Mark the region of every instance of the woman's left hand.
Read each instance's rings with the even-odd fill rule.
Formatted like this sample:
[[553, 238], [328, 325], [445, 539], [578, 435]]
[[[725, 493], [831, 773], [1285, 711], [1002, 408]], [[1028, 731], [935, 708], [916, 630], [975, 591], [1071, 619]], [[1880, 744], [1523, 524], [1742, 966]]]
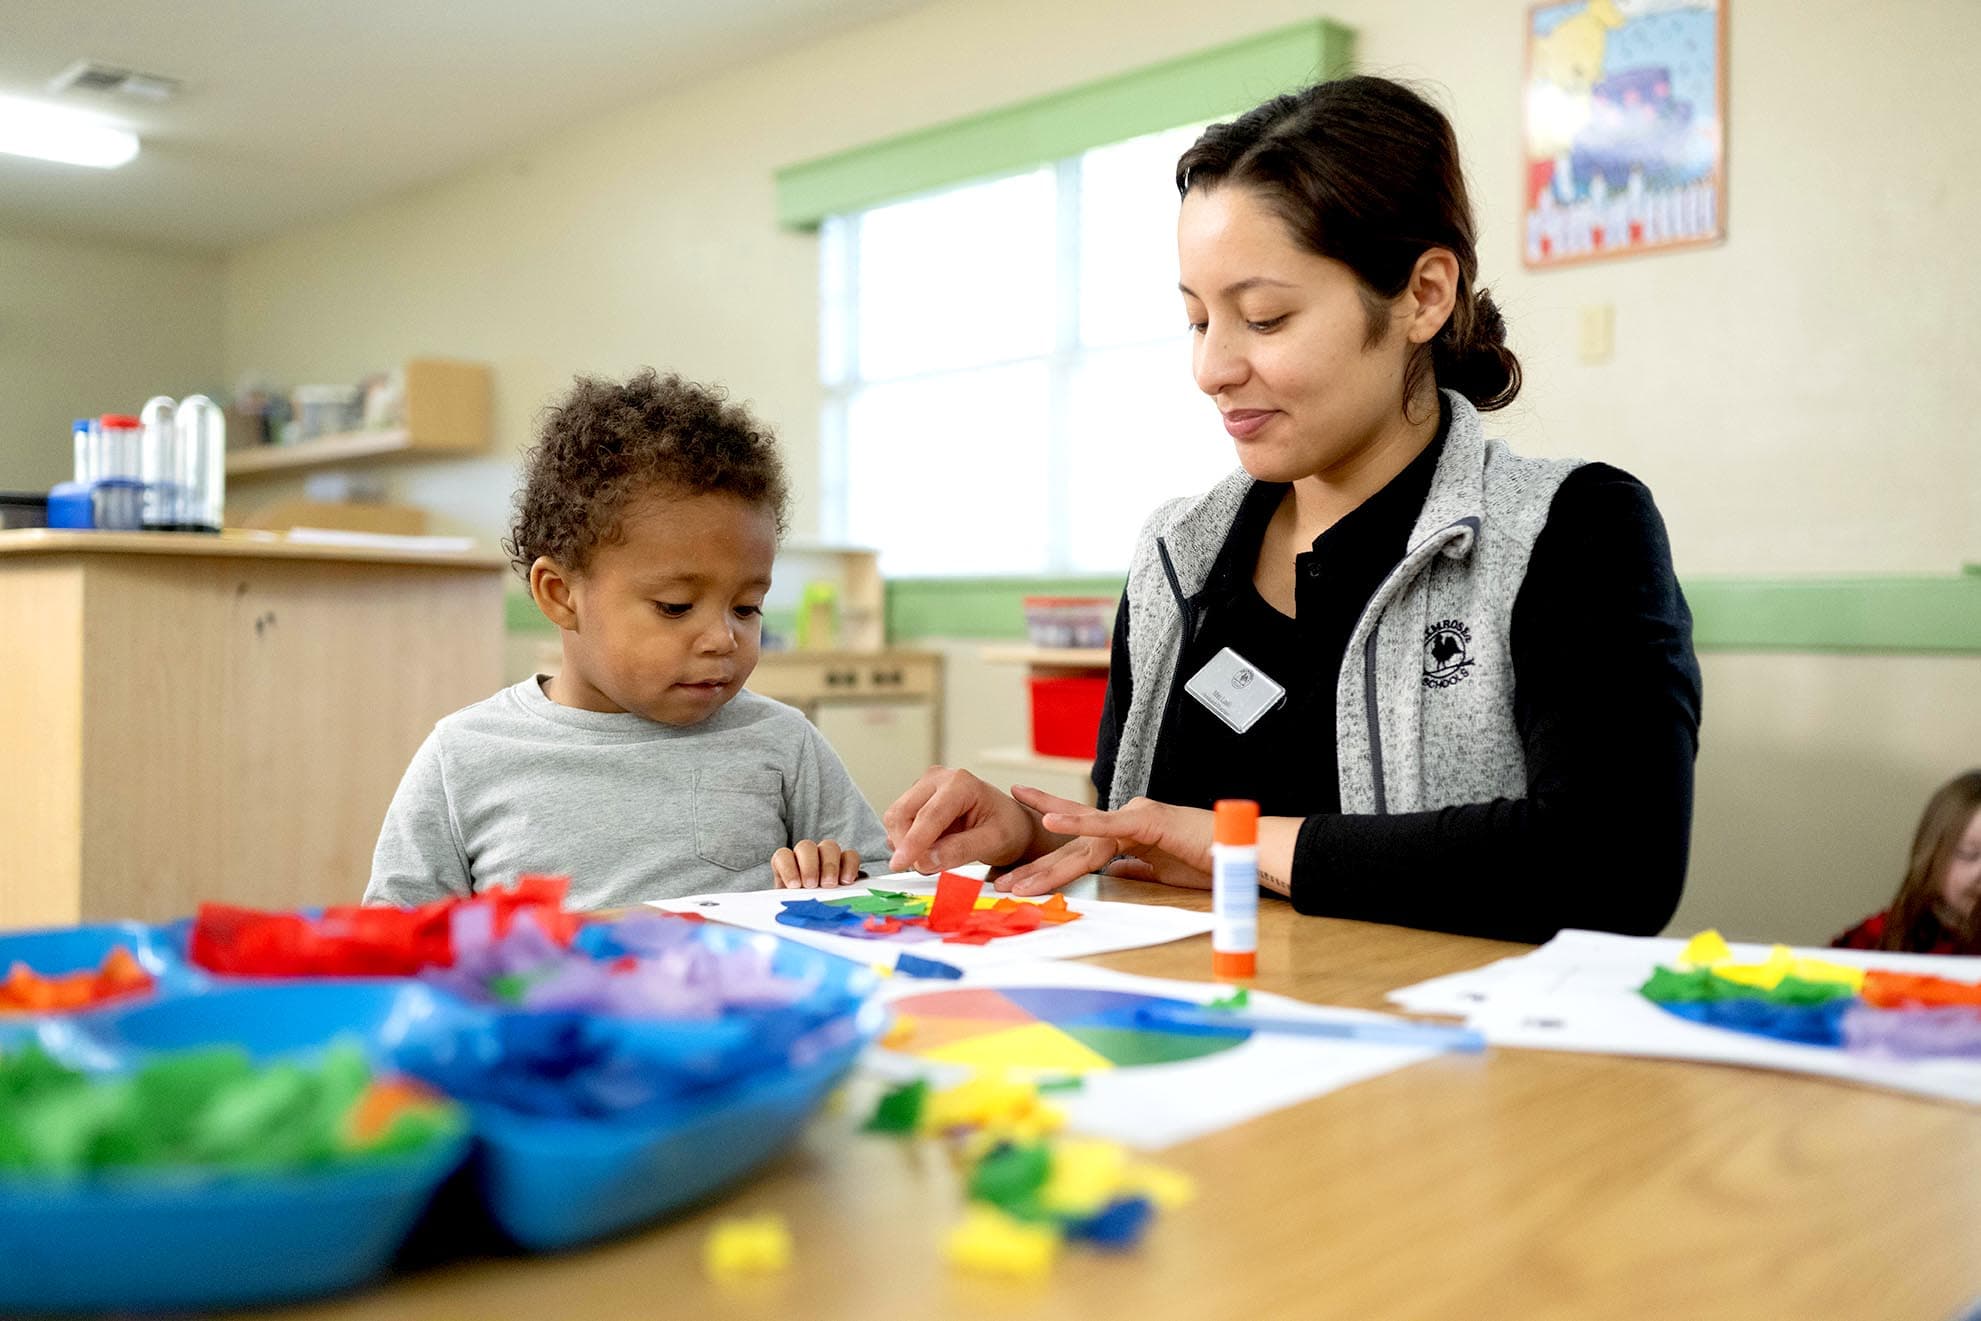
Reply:
[[1205, 810], [1180, 807], [1145, 798], [1135, 798], [1116, 810], [1103, 811], [1022, 786], [1013, 786], [1013, 798], [1043, 814], [1042, 826], [1050, 832], [1077, 837], [1058, 849], [997, 879], [997, 888], [1021, 895], [1044, 894], [1086, 874], [1098, 872], [1122, 878], [1153, 881], [1186, 888], [1209, 888], [1214, 814]]

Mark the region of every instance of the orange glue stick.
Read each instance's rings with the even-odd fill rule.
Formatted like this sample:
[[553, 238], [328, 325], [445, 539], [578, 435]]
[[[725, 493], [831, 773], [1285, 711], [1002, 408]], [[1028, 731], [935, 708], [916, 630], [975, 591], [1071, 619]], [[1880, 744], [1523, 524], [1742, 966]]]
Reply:
[[1256, 971], [1258, 884], [1257, 842], [1259, 807], [1253, 800], [1224, 800], [1215, 802], [1213, 857], [1213, 977], [1227, 981], [1252, 979]]

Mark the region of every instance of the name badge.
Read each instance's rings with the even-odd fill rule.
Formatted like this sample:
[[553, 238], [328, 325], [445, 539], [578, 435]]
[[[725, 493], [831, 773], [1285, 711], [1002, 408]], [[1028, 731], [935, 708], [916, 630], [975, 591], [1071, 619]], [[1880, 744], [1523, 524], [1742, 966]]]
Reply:
[[1244, 734], [1265, 714], [1285, 701], [1285, 689], [1228, 647], [1221, 650], [1185, 684], [1185, 691], [1235, 732]]

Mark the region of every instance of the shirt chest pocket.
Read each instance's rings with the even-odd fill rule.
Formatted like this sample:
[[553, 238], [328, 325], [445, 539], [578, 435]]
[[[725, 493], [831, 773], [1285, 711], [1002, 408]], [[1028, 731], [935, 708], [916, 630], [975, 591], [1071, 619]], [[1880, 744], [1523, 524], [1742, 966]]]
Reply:
[[781, 776], [772, 770], [705, 770], [696, 775], [693, 813], [697, 856], [726, 870], [739, 871], [768, 866], [774, 852], [789, 843]]

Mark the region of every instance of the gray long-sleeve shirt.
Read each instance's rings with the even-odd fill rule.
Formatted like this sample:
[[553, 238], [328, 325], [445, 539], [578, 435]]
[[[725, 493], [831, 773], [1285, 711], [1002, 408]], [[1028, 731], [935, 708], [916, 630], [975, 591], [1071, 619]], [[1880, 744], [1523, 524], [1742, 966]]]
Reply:
[[696, 726], [668, 726], [631, 713], [598, 713], [556, 705], [533, 677], [441, 720], [416, 754], [392, 800], [378, 841], [365, 903], [416, 904], [511, 883], [520, 872], [570, 875], [569, 906], [586, 910], [706, 892], [768, 888], [774, 850], [802, 839], [832, 839], [870, 861], [888, 856], [884, 829], [823, 737], [799, 711], [746, 690]]

